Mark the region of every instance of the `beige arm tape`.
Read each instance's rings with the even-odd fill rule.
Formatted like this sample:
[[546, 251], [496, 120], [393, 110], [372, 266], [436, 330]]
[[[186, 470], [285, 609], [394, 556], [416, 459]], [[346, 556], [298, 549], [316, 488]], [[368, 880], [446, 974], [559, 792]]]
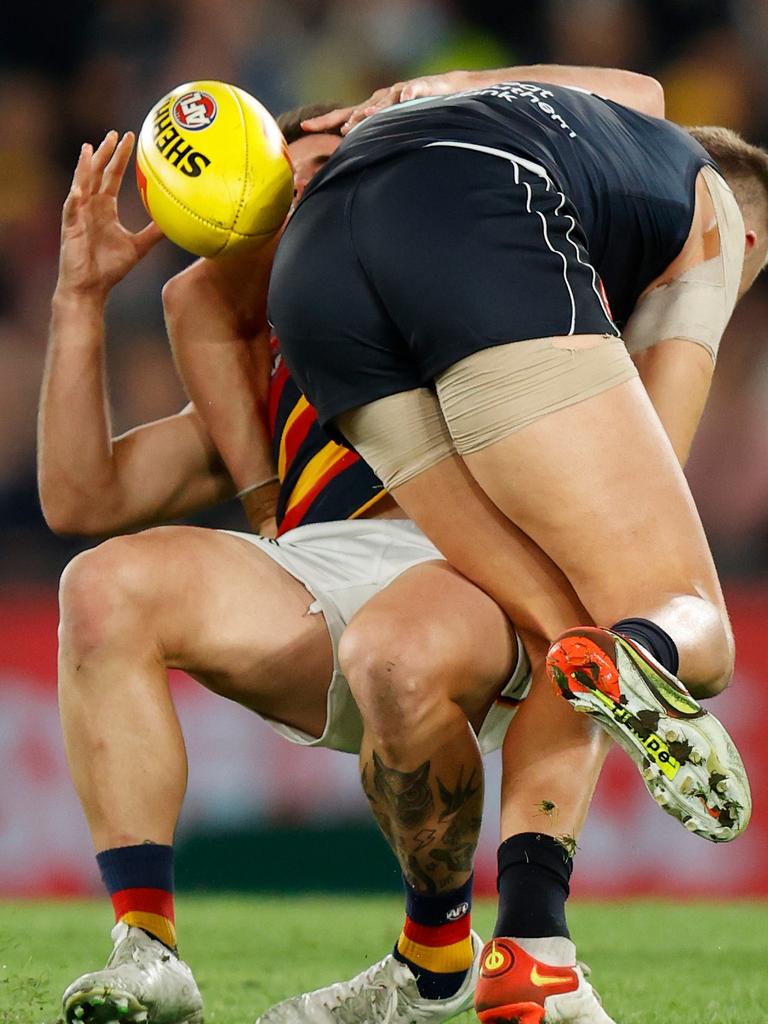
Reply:
[[713, 168], [706, 166], [702, 170], [714, 207], [720, 239], [720, 253], [715, 257], [692, 267], [668, 284], [658, 286], [639, 300], [622, 333], [628, 352], [634, 353], [647, 349], [665, 339], [679, 338], [689, 340], [706, 348], [715, 361], [721, 338], [736, 305], [744, 257], [744, 223], [735, 197], [722, 177]]
[[241, 499], [257, 490], [270, 484], [279, 483], [279, 478], [276, 474], [266, 479], [252, 484], [239, 491], [235, 496], [236, 499]]

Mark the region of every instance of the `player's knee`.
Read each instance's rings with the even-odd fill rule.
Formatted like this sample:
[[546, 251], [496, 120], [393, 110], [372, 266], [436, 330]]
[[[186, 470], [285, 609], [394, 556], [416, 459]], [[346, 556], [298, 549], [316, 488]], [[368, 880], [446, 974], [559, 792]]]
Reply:
[[406, 749], [429, 742], [429, 737], [449, 729], [457, 711], [451, 696], [458, 666], [446, 657], [439, 644], [419, 631], [409, 631], [406, 625], [384, 632], [375, 624], [358, 626], [354, 624], [345, 632], [339, 647], [340, 664], [357, 702], [367, 729], [382, 752], [396, 758]]
[[724, 613], [718, 617], [718, 622], [711, 628], [707, 643], [706, 655], [703, 666], [694, 677], [685, 679], [686, 686], [694, 697], [701, 699], [711, 698], [723, 692], [732, 679], [735, 665], [735, 643], [730, 625]]
[[149, 584], [144, 560], [136, 549], [135, 538], [117, 537], [80, 554], [68, 564], [62, 576], [59, 591], [60, 618], [59, 637], [61, 651], [84, 657], [115, 643], [135, 643], [137, 634], [146, 627], [143, 597]]
[[724, 604], [698, 597], [690, 606], [695, 611], [692, 651], [683, 650], [681, 661], [681, 678], [691, 693], [699, 700], [715, 696], [726, 688], [733, 675], [735, 659], [735, 646], [733, 634]]

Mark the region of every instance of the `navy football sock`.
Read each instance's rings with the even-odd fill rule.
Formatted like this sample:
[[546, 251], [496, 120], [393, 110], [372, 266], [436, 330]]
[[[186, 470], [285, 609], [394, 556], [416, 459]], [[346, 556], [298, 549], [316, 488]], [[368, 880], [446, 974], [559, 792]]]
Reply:
[[644, 647], [670, 674], [676, 676], [679, 666], [679, 655], [675, 643], [666, 631], [652, 621], [642, 618], [627, 618], [616, 623], [610, 628], [615, 632], [632, 640]]
[[569, 885], [573, 864], [572, 858], [562, 843], [549, 835], [537, 833], [521, 833], [508, 838], [498, 849], [498, 879], [499, 903], [494, 935], [521, 938], [532, 938], [558, 936], [570, 938], [565, 915], [565, 906], [569, 893]]
[[473, 961], [470, 916], [472, 897], [472, 876], [464, 885], [454, 890], [437, 895], [429, 895], [415, 889], [404, 879], [406, 894], [406, 918], [403, 930], [393, 952], [395, 957], [409, 966], [416, 977], [419, 991], [423, 998], [442, 999], [450, 997], [460, 988]]
[[104, 884], [111, 897], [116, 920], [144, 930], [172, 949], [176, 948], [174, 897], [173, 847], [161, 844], [145, 843], [136, 845], [108, 849], [97, 854], [97, 861]]

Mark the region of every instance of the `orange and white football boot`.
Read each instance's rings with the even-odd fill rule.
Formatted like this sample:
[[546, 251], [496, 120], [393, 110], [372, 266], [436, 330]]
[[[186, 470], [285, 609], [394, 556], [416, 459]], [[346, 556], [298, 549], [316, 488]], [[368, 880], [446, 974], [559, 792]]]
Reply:
[[736, 747], [722, 724], [694, 699], [679, 680], [660, 665], [643, 647], [616, 632], [596, 627], [580, 627], [563, 633], [550, 647], [546, 662], [550, 680], [576, 710], [592, 716], [635, 762], [652, 797], [661, 808], [680, 821], [688, 831], [714, 842], [727, 842], [737, 837], [747, 826], [751, 812], [751, 797], [746, 771]]
[[600, 1000], [586, 976], [588, 970], [583, 965], [555, 966], [544, 963], [527, 953], [513, 938], [497, 937], [486, 944], [480, 956], [480, 972], [475, 995], [475, 1009], [481, 1024], [615, 1024], [602, 1007]]

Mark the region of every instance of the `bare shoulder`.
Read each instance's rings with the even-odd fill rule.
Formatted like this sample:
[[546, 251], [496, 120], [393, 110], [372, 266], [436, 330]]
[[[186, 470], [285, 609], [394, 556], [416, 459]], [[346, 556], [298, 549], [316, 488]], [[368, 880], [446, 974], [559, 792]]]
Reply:
[[680, 253], [656, 279], [650, 283], [643, 293], [645, 295], [661, 285], [667, 284], [679, 277], [693, 266], [717, 256], [720, 251], [720, 241], [715, 206], [703, 170], [698, 173], [695, 185], [695, 202], [693, 215], [688, 235]]

